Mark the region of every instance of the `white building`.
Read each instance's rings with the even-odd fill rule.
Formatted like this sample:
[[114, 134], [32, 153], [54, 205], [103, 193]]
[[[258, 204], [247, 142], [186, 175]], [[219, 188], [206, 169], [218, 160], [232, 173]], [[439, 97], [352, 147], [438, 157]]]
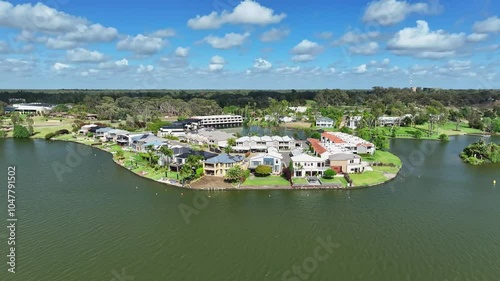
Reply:
[[305, 113], [307, 111], [307, 107], [303, 106], [300, 106], [296, 107], [289, 107], [288, 109], [296, 113]]
[[325, 117], [319, 117], [317, 118], [316, 119], [316, 126], [322, 128], [330, 128], [334, 126], [334, 122], [331, 118]]
[[196, 133], [190, 133], [186, 134], [185, 138], [188, 143], [199, 145], [212, 145], [217, 147], [222, 148], [227, 146], [227, 140], [234, 137], [234, 135], [223, 131], [217, 130], [200, 130]]
[[277, 175], [281, 174], [283, 165], [283, 156], [274, 148], [269, 148], [267, 152], [268, 153], [262, 153], [255, 156], [249, 159], [249, 166], [248, 168], [252, 170], [261, 165], [263, 165], [268, 166], [272, 168], [272, 173]]
[[195, 119], [199, 121], [199, 125], [205, 127], [233, 127], [242, 126], [243, 122], [243, 117], [240, 115], [212, 115], [208, 116], [194, 116], [189, 119]]
[[19, 112], [24, 114], [27, 113], [44, 114], [50, 112], [54, 107], [54, 105], [43, 103], [23, 103], [21, 104], [14, 104], [5, 108], [6, 113], [7, 112]]
[[270, 148], [274, 148], [279, 151], [288, 151], [292, 150], [296, 148], [296, 140], [288, 136], [264, 136], [260, 137], [256, 136], [247, 136], [236, 139], [236, 145], [232, 147], [234, 151], [242, 152], [253, 151], [266, 151]]
[[344, 133], [340, 132], [323, 132], [321, 135], [321, 145], [328, 151], [332, 153], [331, 154], [348, 152], [358, 154], [374, 154], [376, 149], [375, 145], [359, 137]]
[[185, 130], [183, 126], [164, 126], [160, 128], [160, 129], [157, 133], [157, 135], [161, 137], [172, 136], [180, 137], [185, 135]]
[[295, 177], [318, 176], [322, 176], [325, 171], [330, 168], [326, 163], [324, 159], [306, 154], [302, 154], [297, 156], [291, 157], [291, 160], [293, 164], [294, 176]]
[[88, 124], [90, 125], [86, 125], [82, 126], [78, 132], [78, 134], [87, 135], [89, 133], [90, 129], [94, 127], [98, 127], [98, 125], [94, 124]]
[[349, 116], [347, 119], [346, 123], [346, 127], [347, 127], [354, 130], [356, 129], [358, 125], [362, 118], [362, 116]]

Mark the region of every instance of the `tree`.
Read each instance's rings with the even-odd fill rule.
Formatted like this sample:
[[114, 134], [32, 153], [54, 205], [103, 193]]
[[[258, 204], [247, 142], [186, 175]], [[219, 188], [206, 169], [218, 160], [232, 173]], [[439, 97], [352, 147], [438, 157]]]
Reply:
[[27, 126], [28, 124], [27, 128], [31, 136], [32, 134], [33, 136], [34, 131], [33, 133], [34, 130], [33, 129], [34, 120], [30, 117], [27, 117], [26, 120]]
[[236, 146], [236, 139], [234, 138], [229, 138], [227, 141], [227, 145], [232, 146]]
[[202, 165], [203, 156], [199, 155], [189, 155], [187, 159], [186, 160], [185, 165], [189, 166], [192, 170], [194, 170], [201, 167]]
[[[163, 156], [167, 163], [166, 164], [166, 170], [168, 173], [168, 171], [170, 167], [170, 160], [173, 155], [173, 150], [169, 148], [166, 146], [161, 146], [159, 150], [159, 151]], [[168, 174], [165, 175], [168, 176]]]
[[260, 177], [264, 177], [269, 176], [272, 172], [272, 167], [265, 165], [260, 165], [256, 167], [255, 171], [255, 175]]
[[330, 179], [332, 179], [336, 174], [336, 172], [335, 171], [331, 169], [327, 169], [323, 174], [323, 178]]
[[224, 148], [224, 153], [228, 154], [232, 153], [233, 150], [231, 145], [227, 144]]
[[1, 101], [0, 102], [0, 115], [3, 115], [5, 113], [4, 109], [7, 105], [5, 102]]
[[321, 138], [321, 134], [319, 132], [315, 131], [311, 133], [310, 137], [315, 139], [320, 140]]
[[124, 154], [123, 150], [118, 150], [115, 155], [116, 155], [117, 159], [121, 160], [122, 159], [124, 158]]
[[146, 149], [149, 161], [149, 165], [152, 166], [153, 166], [153, 158], [155, 154], [153, 145], [150, 145], [146, 147]]
[[413, 133], [413, 137], [417, 139], [418, 139], [422, 138], [423, 134], [424, 133], [420, 130], [415, 130]]
[[180, 177], [181, 176], [182, 180], [182, 184], [184, 187], [185, 180], [191, 176], [193, 172], [191, 168], [187, 165], [184, 165], [179, 172]]
[[19, 124], [21, 120], [20, 116], [18, 112], [14, 112], [10, 114], [11, 121], [14, 127], [15, 126]]
[[225, 177], [224, 177], [226, 181], [233, 182], [237, 182], [239, 183], [238, 187], [240, 186], [243, 181], [244, 181], [247, 174], [245, 172], [241, 167], [242, 166], [233, 166], [227, 170]]
[[22, 139], [29, 138], [31, 135], [26, 127], [25, 127], [21, 125], [15, 125], [14, 128], [13, 133], [13, 137], [15, 138]]
[[443, 133], [444, 134], [439, 135], [439, 139], [442, 141], [448, 141], [450, 140], [448, 136], [449, 135], [447, 135]]

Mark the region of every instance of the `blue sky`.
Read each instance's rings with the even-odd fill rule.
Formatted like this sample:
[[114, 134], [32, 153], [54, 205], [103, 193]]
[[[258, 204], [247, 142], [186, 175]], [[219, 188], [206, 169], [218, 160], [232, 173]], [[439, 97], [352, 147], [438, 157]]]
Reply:
[[184, 89], [274, 89], [335, 88], [408, 87], [411, 79], [414, 86], [449, 88], [500, 88], [498, 73], [499, 66], [500, 1], [491, 0], [458, 1], [430, 0], [401, 1], [397, 0], [353, 1], [321, 0], [307, 2], [296, 0], [250, 0], [120, 1], [74, 0], [22, 1], [0, 1], [0, 88], [45, 88]]

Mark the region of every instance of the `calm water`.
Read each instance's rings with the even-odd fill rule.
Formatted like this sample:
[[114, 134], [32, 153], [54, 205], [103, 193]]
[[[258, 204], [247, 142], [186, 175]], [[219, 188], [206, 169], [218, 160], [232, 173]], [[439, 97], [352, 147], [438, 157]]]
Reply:
[[[3, 226], [6, 219], [6, 165], [17, 165], [17, 211], [18, 215], [17, 244], [17, 271], [15, 275], [6, 272], [6, 227], [0, 228], [1, 252], [0, 280], [102, 280], [106, 281], [177, 280], [240, 280], [244, 281], [279, 280], [298, 280], [421, 281], [500, 280], [500, 166], [471, 167], [463, 164], [456, 154], [476, 137], [458, 137], [447, 143], [425, 141], [397, 140], [392, 143], [392, 151], [403, 158], [406, 167], [395, 181], [374, 188], [352, 191], [246, 191], [201, 193], [169, 187], [140, 178], [114, 164], [108, 154], [89, 148], [89, 154], [78, 159], [66, 159], [70, 154], [65, 148], [75, 149], [83, 146], [60, 142], [0, 140], [1, 185], [0, 212]], [[319, 245], [318, 239], [333, 241], [338, 246], [329, 253], [321, 248], [321, 262], [314, 254]], [[53, 165], [66, 165], [67, 169], [58, 180]], [[178, 207], [194, 211], [187, 224]], [[291, 272], [293, 265], [300, 266], [301, 278]], [[496, 187], [491, 183], [495, 177], [498, 183]]]

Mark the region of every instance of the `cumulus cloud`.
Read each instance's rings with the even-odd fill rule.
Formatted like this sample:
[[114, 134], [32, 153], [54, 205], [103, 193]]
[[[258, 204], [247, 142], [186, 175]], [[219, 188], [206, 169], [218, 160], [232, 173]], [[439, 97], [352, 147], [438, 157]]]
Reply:
[[359, 66], [354, 68], [355, 73], [362, 74], [360, 73], [365, 73], [367, 70], [367, 65], [365, 64], [363, 64]]
[[0, 41], [0, 53], [9, 53], [13, 51], [12, 49], [7, 42], [3, 41]]
[[480, 33], [473, 33], [467, 36], [467, 41], [472, 42], [477, 42], [486, 41], [484, 40], [488, 39], [488, 34]]
[[221, 71], [226, 63], [225, 59], [223, 57], [216, 55], [211, 58], [209, 65], [209, 70], [213, 72]]
[[272, 9], [265, 7], [254, 1], [250, 0], [244, 0], [231, 11], [223, 11], [220, 15], [216, 12], [211, 12], [210, 14], [202, 16], [199, 15], [194, 18], [188, 20], [187, 26], [193, 29], [216, 29], [220, 27], [224, 24], [244, 24], [265, 25], [278, 23], [286, 17], [285, 13], [275, 14]]
[[[0, 1], [0, 27], [7, 27], [22, 30], [18, 38], [23, 41], [28, 41], [32, 42], [36, 40], [45, 42], [48, 48], [59, 49], [66, 49], [73, 48], [81, 44], [93, 42], [108, 42], [117, 38], [118, 32], [115, 28], [109, 27], [105, 27], [100, 24], [94, 24], [83, 18], [70, 15], [52, 8], [42, 3], [33, 4], [20, 4], [15, 6], [8, 2]], [[43, 33], [52, 37], [50, 38], [43, 37], [36, 39], [36, 34]]]
[[114, 71], [124, 71], [128, 69], [129, 65], [128, 61], [127, 59], [123, 59], [121, 60], [115, 61], [103, 62], [99, 64], [99, 69]]
[[314, 60], [318, 54], [319, 54], [323, 51], [323, 47], [317, 43], [306, 39], [304, 40], [303, 40], [294, 47], [291, 51], [291, 53], [295, 55], [292, 58], [293, 61], [298, 62], [305, 62]]
[[185, 48], [181, 47], [177, 47], [175, 51], [175, 56], [184, 58], [189, 56], [189, 54], [190, 48], [188, 47]]
[[279, 41], [285, 38], [290, 34], [290, 30], [286, 29], [283, 29], [273, 28], [265, 32], [261, 35], [260, 40], [263, 42], [268, 42]]
[[165, 46], [165, 42], [162, 38], [147, 36], [140, 34], [134, 37], [128, 36], [117, 43], [117, 50], [127, 50], [139, 55], [152, 55], [158, 52]]
[[324, 40], [329, 40], [333, 38], [333, 34], [332, 32], [324, 31], [326, 32], [321, 32], [317, 34], [317, 37]]
[[360, 45], [352, 46], [351, 46], [348, 48], [349, 52], [353, 54], [364, 55], [371, 55], [376, 54], [379, 48], [379, 44], [376, 42], [368, 42], [370, 43]]
[[97, 51], [90, 51], [86, 49], [82, 48], [76, 48], [78, 49], [68, 50], [66, 53], [66, 57], [69, 61], [74, 62], [100, 62], [104, 60], [105, 58], [104, 54], [101, 53]]
[[245, 41], [250, 35], [251, 34], [247, 32], [243, 34], [235, 33], [228, 33], [223, 37], [219, 37], [210, 35], [204, 38], [203, 41], [207, 43], [213, 47], [213, 48], [220, 49], [229, 49], [235, 47], [237, 47], [243, 45]]
[[394, 54], [422, 58], [437, 59], [452, 56], [456, 54], [457, 49], [461, 48], [466, 43], [466, 35], [463, 33], [456, 33], [450, 34], [442, 30], [430, 31], [428, 24], [425, 21], [419, 20], [416, 27], [405, 28], [399, 31], [388, 43], [388, 49], [392, 51]]
[[158, 30], [154, 32], [153, 32], [150, 34], [148, 34], [152, 37], [164, 38], [171, 37], [175, 36], [176, 34], [175, 30], [171, 28], [167, 28], [165, 29]]
[[376, 31], [369, 32], [365, 33], [363, 33], [359, 31], [348, 31], [337, 40], [334, 43], [334, 45], [351, 44], [355, 44], [362, 43], [367, 41], [372, 40], [380, 35], [380, 33]]
[[262, 58], [257, 58], [254, 63], [253, 68], [260, 71], [266, 71], [272, 68], [272, 64], [268, 61]]
[[22, 59], [8, 58], [0, 59], [0, 71], [2, 72], [13, 73], [24, 73], [32, 71], [36, 66], [36, 62], [33, 60]]
[[473, 27], [473, 30], [477, 33], [499, 33], [500, 31], [500, 19], [496, 16], [492, 16], [482, 21], [476, 22]]
[[142, 65], [142, 64], [138, 67], [137, 72], [138, 74], [147, 73], [153, 72], [155, 68], [153, 65]]
[[60, 72], [66, 69], [71, 68], [71, 65], [62, 63], [56, 62], [52, 67], [53, 70], [57, 72]]
[[373, 1], [369, 3], [363, 17], [363, 21], [366, 22], [374, 21], [383, 26], [393, 25], [402, 21], [411, 13], [426, 14], [437, 13], [441, 8], [438, 4], [431, 6], [426, 3], [420, 3], [410, 4], [406, 1], [390, 0], [379, 0], [377, 1]]

